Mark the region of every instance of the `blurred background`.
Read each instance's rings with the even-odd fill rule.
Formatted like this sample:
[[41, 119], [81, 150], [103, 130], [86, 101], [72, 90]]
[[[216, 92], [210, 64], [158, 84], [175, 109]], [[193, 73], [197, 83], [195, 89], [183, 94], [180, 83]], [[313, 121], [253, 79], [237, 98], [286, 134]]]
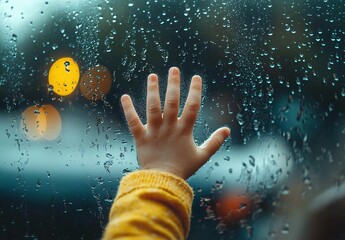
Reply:
[[299, 239], [312, 229], [326, 232], [326, 239], [345, 239], [336, 232], [341, 228], [324, 227], [329, 223], [344, 222], [345, 186], [345, 57], [345, 3], [341, 0], [200, 0], [163, 0], [131, 1], [99, 0], [33, 1], [1, 0], [0, 5], [0, 150], [0, 239], [99, 239], [102, 235], [119, 181], [123, 175], [137, 169], [135, 146], [126, 125], [119, 101], [121, 95], [127, 93], [131, 95], [141, 118], [145, 121], [146, 78], [149, 73], [159, 75], [162, 99], [165, 93], [167, 73], [171, 66], [179, 66], [182, 76], [181, 102], [185, 101], [191, 77], [195, 74], [202, 76], [204, 82], [202, 106], [195, 129], [195, 143], [200, 144], [219, 126], [230, 126], [232, 134], [219, 152], [189, 180], [196, 194], [193, 206], [191, 231], [188, 239]]

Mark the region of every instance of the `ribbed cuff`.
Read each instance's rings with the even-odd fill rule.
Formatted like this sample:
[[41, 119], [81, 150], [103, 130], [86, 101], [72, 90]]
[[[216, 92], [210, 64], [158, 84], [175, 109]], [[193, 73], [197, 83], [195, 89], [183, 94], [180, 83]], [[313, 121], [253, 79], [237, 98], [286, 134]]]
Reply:
[[121, 183], [119, 187], [117, 195], [115, 200], [137, 189], [148, 188], [159, 188], [164, 190], [180, 198], [187, 208], [190, 210], [193, 199], [193, 191], [192, 189], [185, 180], [175, 175], [165, 172], [154, 170], [139, 170], [129, 174], [122, 178]]

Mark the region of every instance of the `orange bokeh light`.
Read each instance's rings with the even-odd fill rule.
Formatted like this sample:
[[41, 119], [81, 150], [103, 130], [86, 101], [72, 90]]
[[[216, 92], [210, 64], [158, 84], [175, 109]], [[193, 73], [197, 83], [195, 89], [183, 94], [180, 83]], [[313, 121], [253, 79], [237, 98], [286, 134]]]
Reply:
[[216, 209], [215, 209], [218, 217], [225, 223], [229, 225], [237, 223], [241, 220], [246, 218], [250, 216], [252, 206], [251, 205], [251, 199], [249, 195], [226, 194], [220, 198], [216, 205]]
[[42, 131], [43, 135], [43, 138], [48, 140], [52, 140], [56, 139], [59, 135], [61, 131], [61, 118], [59, 113], [56, 109], [56, 108], [51, 105], [43, 105], [40, 110], [42, 114], [41, 113], [39, 117], [41, 117], [46, 119], [46, 123], [44, 131]]
[[112, 80], [111, 75], [109, 71], [105, 66], [100, 65], [89, 68], [82, 76], [81, 79], [80, 88], [83, 95], [83, 96], [89, 100], [93, 100], [95, 101], [104, 98], [107, 93], [109, 92], [111, 85]]
[[76, 88], [79, 81], [80, 74], [78, 65], [72, 58], [68, 57], [63, 57], [65, 58], [61, 58], [54, 62], [50, 69], [48, 79], [50, 88], [57, 94], [61, 96], [66, 96], [72, 93], [75, 89]]
[[21, 122], [21, 128], [25, 137], [29, 140], [39, 140], [41, 139], [52, 140], [56, 139], [59, 135], [61, 131], [61, 118], [59, 112], [51, 105], [43, 105], [42, 107], [32, 106], [29, 107], [23, 112]]

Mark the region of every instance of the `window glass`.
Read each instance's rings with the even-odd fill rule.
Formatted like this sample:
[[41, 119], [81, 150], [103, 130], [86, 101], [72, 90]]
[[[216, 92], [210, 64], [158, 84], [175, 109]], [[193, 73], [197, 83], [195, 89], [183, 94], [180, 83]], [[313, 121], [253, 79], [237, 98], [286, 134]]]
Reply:
[[197, 144], [201, 144], [217, 127], [225, 125], [231, 127], [231, 136], [220, 150], [189, 181], [195, 191], [190, 239], [296, 239], [314, 226], [304, 227], [310, 213], [322, 211], [334, 201], [345, 198], [345, 158], [345, 93], [344, 66], [345, 8], [343, 0], [294, 0], [274, 1], [242, 0], [126, 1], [104, 0], [33, 1], [5, 0], [0, 2], [1, 23], [0, 28], [0, 117], [0, 160], [0, 239], [100, 239], [121, 176], [138, 168], [134, 144], [124, 119], [119, 100], [123, 93], [131, 94], [141, 119], [145, 120], [146, 76], [153, 72], [160, 77], [162, 99], [165, 93], [167, 73], [170, 66], [178, 66], [182, 74], [181, 102], [185, 101], [191, 77], [195, 74], [202, 76], [204, 83], [202, 105], [194, 132]]

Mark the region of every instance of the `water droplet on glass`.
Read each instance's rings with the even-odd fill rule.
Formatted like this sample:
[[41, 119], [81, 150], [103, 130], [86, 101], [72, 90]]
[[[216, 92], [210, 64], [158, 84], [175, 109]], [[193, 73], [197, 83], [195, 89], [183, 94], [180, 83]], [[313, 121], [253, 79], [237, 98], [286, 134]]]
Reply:
[[333, 112], [334, 110], [334, 104], [329, 104], [329, 107], [328, 108], [330, 112]]
[[249, 157], [249, 162], [251, 166], [255, 167], [255, 159], [251, 154]]
[[215, 188], [216, 190], [220, 191], [223, 187], [223, 182], [221, 181], [216, 181]]
[[70, 72], [69, 65], [70, 67], [70, 62], [69, 61], [65, 61], [64, 63], [65, 67], [65, 70], [68, 72]]
[[249, 225], [249, 226], [246, 227], [247, 237], [248, 239], [252, 238], [253, 234], [253, 227]]
[[49, 85], [48, 88], [48, 92], [52, 92], [54, 90], [54, 86], [53, 85]]
[[283, 195], [289, 195], [290, 191], [288, 187], [287, 186], [283, 186], [281, 189], [280, 193]]
[[345, 87], [343, 87], [341, 91], [341, 96], [344, 97], [345, 97]]
[[283, 235], [288, 235], [290, 231], [290, 228], [288, 223], [287, 223], [283, 225], [285, 226], [281, 229], [280, 233]]
[[243, 115], [240, 113], [239, 112], [236, 116], [239, 126], [240, 125], [241, 127], [244, 123], [243, 119]]
[[309, 176], [305, 176], [303, 179], [304, 184], [308, 185], [311, 184], [311, 180]]
[[123, 173], [126, 174], [132, 172], [132, 170], [128, 168], [124, 168], [126, 169], [123, 169]]
[[18, 38], [16, 34], [12, 34], [11, 42], [12, 40], [15, 44], [17, 42], [17, 38]]
[[40, 188], [41, 187], [41, 183], [39, 178], [36, 183], [36, 188]]

